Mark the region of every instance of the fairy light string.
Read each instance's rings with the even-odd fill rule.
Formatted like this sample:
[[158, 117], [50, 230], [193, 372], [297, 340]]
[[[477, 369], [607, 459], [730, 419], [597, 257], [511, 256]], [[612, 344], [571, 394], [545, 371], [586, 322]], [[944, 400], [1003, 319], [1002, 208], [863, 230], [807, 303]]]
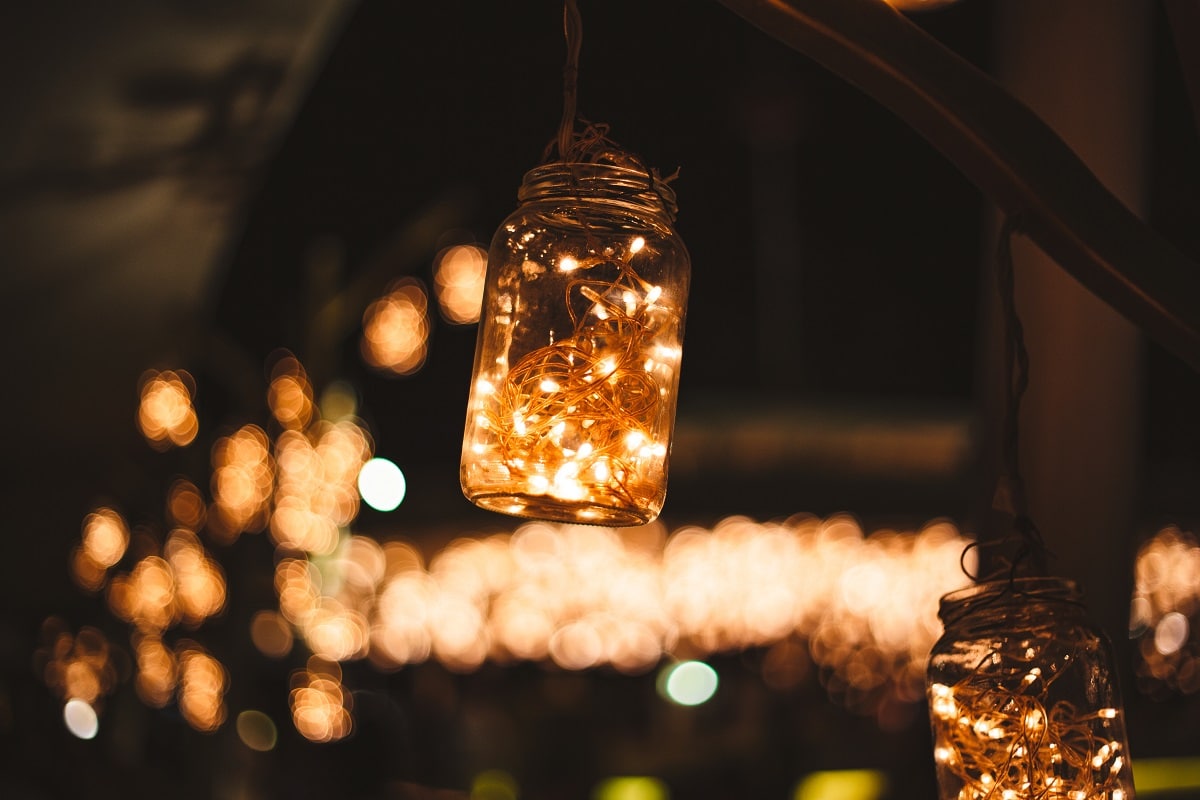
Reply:
[[1047, 674], [1038, 666], [1009, 671], [999, 678], [993, 662], [1010, 656], [994, 651], [987, 654], [969, 675], [953, 686], [934, 683], [929, 690], [935, 738], [935, 760], [939, 768], [949, 772], [960, 782], [959, 800], [1091, 800], [1095, 798], [1125, 800], [1127, 755], [1117, 735], [1105, 735], [1121, 713], [1111, 706], [1088, 712], [1064, 700], [1049, 703], [1052, 685], [1070, 672], [1071, 666]]

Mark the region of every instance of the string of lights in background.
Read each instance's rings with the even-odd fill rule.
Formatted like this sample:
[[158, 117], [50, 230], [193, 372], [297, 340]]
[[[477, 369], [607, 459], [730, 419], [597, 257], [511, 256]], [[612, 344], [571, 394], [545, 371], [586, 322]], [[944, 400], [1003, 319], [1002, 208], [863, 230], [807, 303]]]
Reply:
[[[282, 659], [305, 647], [306, 666], [295, 672], [289, 700], [294, 728], [313, 742], [335, 741], [352, 731], [352, 695], [342, 684], [341, 662], [362, 661], [386, 671], [433, 659], [455, 672], [476, 670], [486, 661], [549, 661], [566, 670], [605, 667], [633, 675], [669, 661], [663, 694], [681, 704], [703, 702], [716, 688], [716, 674], [695, 660], [715, 652], [761, 647], [763, 679], [784, 690], [817, 671], [831, 694], [859, 712], [871, 714], [887, 699], [917, 703], [924, 658], [936, 633], [936, 621], [903, 609], [932, 608], [934, 598], [959, 581], [958, 554], [965, 542], [947, 522], [916, 533], [877, 532], [868, 538], [851, 518], [796, 518], [778, 524], [733, 517], [708, 530], [689, 526], [669, 534], [661, 524], [623, 530], [536, 523], [485, 538], [463, 537], [427, 558], [413, 543], [398, 539], [382, 542], [351, 532], [363, 499], [385, 512], [401, 505], [407, 485], [396, 464], [374, 456], [373, 438], [358, 419], [354, 390], [335, 382], [318, 397], [300, 361], [285, 353], [274, 358], [266, 391], [271, 423], [248, 423], [213, 438], [208, 485], [181, 476], [170, 484], [165, 496], [165, 537], [131, 525], [114, 507], [99, 507], [87, 516], [69, 566], [79, 588], [103, 598], [114, 617], [128, 624], [134, 689], [154, 709], [173, 704], [196, 731], [216, 731], [230, 716], [223, 700], [230, 678], [221, 662], [201, 644], [204, 625], [232, 602], [214, 547], [230, 547], [243, 535], [265, 534], [274, 543], [277, 606], [254, 613], [247, 635], [264, 657]], [[48, 684], [63, 697], [67, 724], [79, 735], [95, 735], [104, 698], [118, 687], [111, 654], [121, 648], [92, 627], [73, 634], [58, 619], [48, 622], [39, 663]], [[428, 299], [419, 280], [394, 284], [371, 308], [403, 296], [411, 313], [364, 314], [362, 346], [367, 363], [403, 375], [410, 358], [367, 359], [367, 352], [418, 353], [423, 364], [429, 337]], [[159, 451], [196, 441], [195, 379], [180, 370], [144, 374], [137, 422], [148, 444]], [[457, 324], [469, 318], [451, 304], [479, 305], [482, 252], [472, 245], [443, 250], [434, 267], [441, 316]], [[264, 746], [262, 713], [248, 708], [237, 715], [239, 733], [251, 748]]]
[[[660, 523], [626, 530], [530, 522], [502, 535], [461, 538], [427, 557], [411, 541], [380, 541], [351, 532], [363, 498], [382, 511], [400, 506], [406, 489], [403, 473], [389, 460], [375, 458], [371, 435], [356, 418], [355, 392], [335, 382], [317, 398], [300, 362], [287, 355], [276, 359], [266, 391], [275, 435], [253, 423], [214, 438], [207, 492], [187, 477], [174, 480], [165, 494], [165, 537], [129, 525], [117, 509], [101, 506], [87, 515], [68, 564], [79, 588], [103, 597], [113, 616], [129, 624], [129, 659], [95, 627], [72, 632], [62, 620], [48, 619], [36, 667], [64, 703], [64, 721], [77, 736], [95, 736], [106, 696], [119, 689], [117, 662], [132, 661], [132, 684], [140, 700], [155, 709], [174, 705], [196, 731], [216, 731], [231, 717], [223, 699], [231, 676], [202, 642], [204, 624], [233, 603], [214, 546], [229, 546], [244, 534], [266, 534], [277, 547], [274, 580], [278, 604], [255, 613], [246, 634], [265, 658], [284, 659], [305, 648], [305, 667], [295, 672], [289, 700], [294, 728], [313, 742], [336, 741], [353, 729], [352, 695], [342, 683], [342, 662], [361, 661], [386, 671], [433, 659], [452, 671], [469, 672], [489, 661], [548, 661], [565, 670], [606, 668], [633, 675], [722, 652], [761, 647], [761, 678], [772, 688], [786, 690], [816, 674], [832, 696], [859, 714], [877, 714], [888, 702], [919, 703], [926, 659], [941, 627], [932, 612], [940, 595], [962, 583], [958, 559], [966, 540], [947, 522], [916, 532], [863, 532], [852, 519], [802, 517], [770, 524], [733, 516], [710, 528], [685, 527], [669, 533]], [[1140, 686], [1147, 691], [1197, 691], [1195, 617], [1200, 609], [1200, 547], [1190, 533], [1169, 527], [1141, 548], [1131, 631], [1140, 637]], [[187, 446], [197, 439], [193, 377], [179, 370], [143, 375], [137, 423], [155, 450]], [[239, 735], [253, 748], [274, 740], [274, 723], [248, 708], [236, 716]], [[399, 321], [381, 338], [417, 351], [427, 346], [429, 326]], [[437, 264], [466, 263], [479, 281], [479, 249], [445, 250]], [[703, 685], [709, 673], [690, 667], [675, 674], [676, 686], [690, 674]]]
[[1131, 609], [1130, 635], [1137, 643], [1136, 683], [1139, 690], [1152, 697], [1166, 699], [1175, 693], [1194, 694], [1200, 691], [1200, 545], [1195, 534], [1172, 525], [1164, 528], [1140, 547], [1136, 560], [1134, 596]]

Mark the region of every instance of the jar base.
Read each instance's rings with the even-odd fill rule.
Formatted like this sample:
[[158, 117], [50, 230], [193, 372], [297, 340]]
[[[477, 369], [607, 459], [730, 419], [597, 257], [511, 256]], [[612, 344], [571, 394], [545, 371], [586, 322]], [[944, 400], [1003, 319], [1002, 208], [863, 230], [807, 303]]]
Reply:
[[567, 523], [621, 527], [637, 526], [651, 522], [657, 517], [657, 513], [649, 510], [618, 508], [585, 502], [570, 502], [550, 497], [512, 493], [498, 493], [496, 494], [468, 495], [469, 500], [484, 509], [512, 516]]

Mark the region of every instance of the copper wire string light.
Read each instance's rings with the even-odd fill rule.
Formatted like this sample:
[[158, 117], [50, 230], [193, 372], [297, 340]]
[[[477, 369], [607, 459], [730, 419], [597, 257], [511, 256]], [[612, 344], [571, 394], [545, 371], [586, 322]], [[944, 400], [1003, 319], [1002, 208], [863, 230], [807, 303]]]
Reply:
[[610, 139], [606, 125], [585, 122], [577, 132], [576, 85], [582, 26], [575, 0], [568, 0], [563, 11], [568, 54], [564, 75], [564, 111], [558, 134], [547, 147], [543, 165], [528, 172], [519, 194], [522, 204], [501, 226], [492, 242], [464, 441], [461, 476], [465, 496], [482, 507], [519, 516], [614, 525], [642, 524], [656, 518], [665, 497], [667, 456], [673, 419], [690, 266], [686, 251], [673, 228], [674, 194], [664, 179]]
[[938, 779], [942, 800], [1130, 800], [1134, 794], [1118, 684], [1105, 634], [1086, 621], [1081, 592], [1071, 581], [1045, 576], [1047, 549], [1029, 514], [1018, 459], [1020, 402], [1028, 384], [1029, 362], [1016, 305], [1010, 241], [1019, 223], [1010, 217], [1001, 230], [997, 253], [997, 274], [1005, 321], [1006, 409], [1003, 433], [1004, 470], [992, 505], [1008, 520], [1010, 532], [994, 545], [1015, 551], [998, 572], [979, 585], [944, 596], [939, 613], [946, 629], [931, 653], [927, 675], [927, 691]]
[[1080, 592], [1069, 582], [1051, 578], [1021, 578], [972, 588], [943, 597], [941, 613], [947, 634], [934, 648], [929, 671], [928, 696], [939, 782], [944, 800], [982, 800], [986, 798], [1088, 800], [1095, 797], [1128, 800], [1134, 796], [1124, 726], [1107, 639], [1085, 622]]

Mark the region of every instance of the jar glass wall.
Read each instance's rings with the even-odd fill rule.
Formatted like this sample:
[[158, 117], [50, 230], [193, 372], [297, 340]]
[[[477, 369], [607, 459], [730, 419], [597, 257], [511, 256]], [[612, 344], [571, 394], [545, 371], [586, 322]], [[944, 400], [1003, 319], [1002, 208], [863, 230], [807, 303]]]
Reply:
[[930, 655], [927, 689], [940, 794], [942, 800], [1023, 800], [1037, 798], [1130, 800], [1135, 796], [1119, 689], [1107, 637], [1086, 621], [1080, 590], [1071, 582], [1056, 578], [1027, 578], [983, 584], [944, 596], [939, 608], [946, 629]]
[[479, 506], [508, 514], [561, 521], [624, 525], [644, 524], [658, 516], [665, 498], [669, 449], [675, 413], [690, 263], [686, 249], [673, 228], [674, 194], [665, 183], [639, 170], [605, 164], [556, 162], [529, 171], [519, 193], [521, 206], [502, 223], [491, 244], [459, 475], [465, 495]]

